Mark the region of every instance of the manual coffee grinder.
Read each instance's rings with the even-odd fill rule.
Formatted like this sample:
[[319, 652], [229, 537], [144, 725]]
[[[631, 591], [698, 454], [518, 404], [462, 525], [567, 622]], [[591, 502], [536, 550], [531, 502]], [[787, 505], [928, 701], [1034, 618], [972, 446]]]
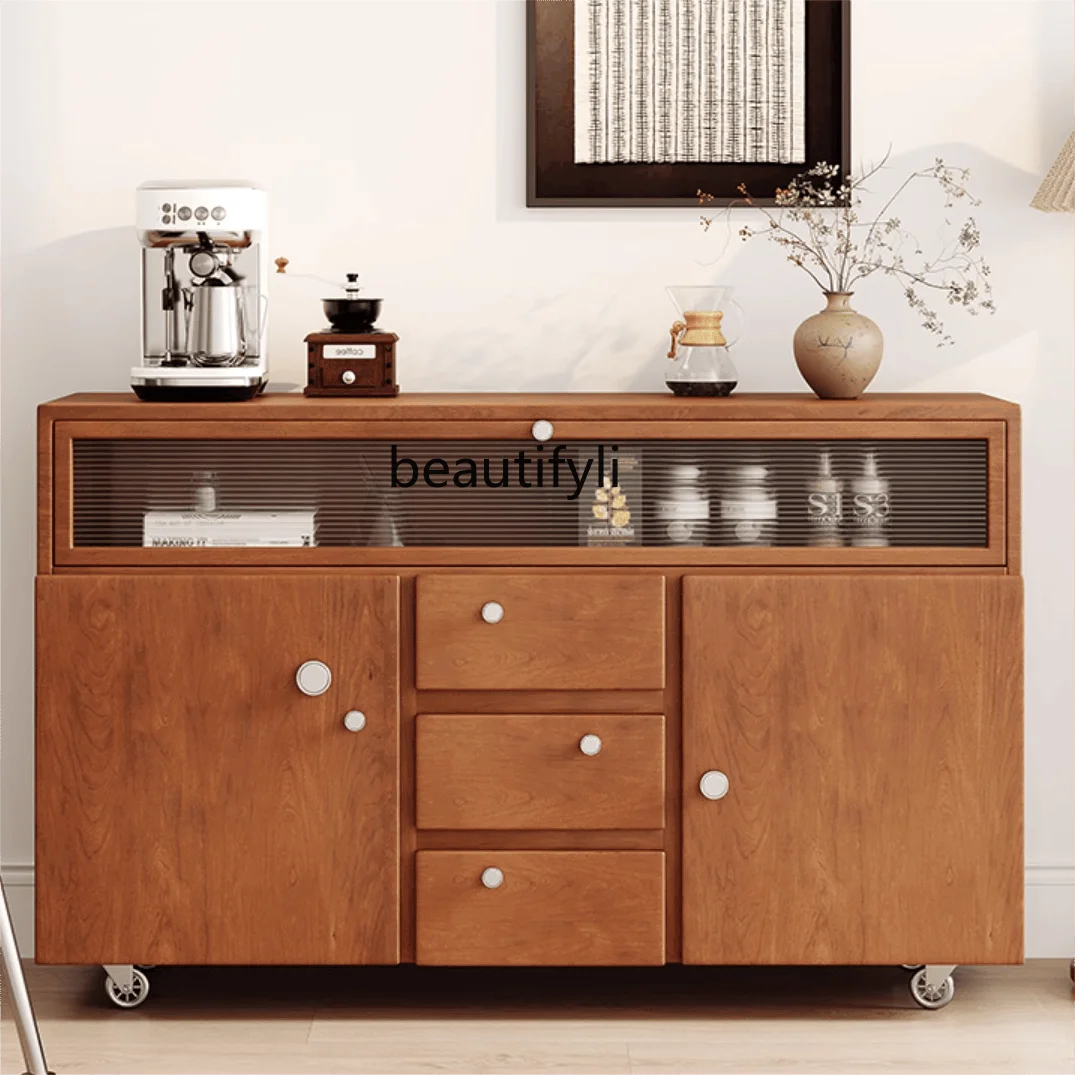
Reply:
[[[395, 396], [400, 391], [395, 379], [395, 343], [399, 340], [396, 334], [378, 329], [375, 323], [380, 311], [382, 299], [361, 297], [357, 273], [348, 273], [340, 295], [321, 300], [329, 328], [306, 335], [308, 362], [308, 382], [303, 394], [307, 396]], [[277, 272], [285, 274], [288, 258], [276, 258]]]

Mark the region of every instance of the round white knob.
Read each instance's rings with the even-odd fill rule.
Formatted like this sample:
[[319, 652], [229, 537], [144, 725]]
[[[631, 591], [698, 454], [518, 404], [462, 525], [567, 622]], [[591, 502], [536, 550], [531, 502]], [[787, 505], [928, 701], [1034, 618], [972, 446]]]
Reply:
[[600, 753], [602, 746], [602, 741], [597, 735], [591, 734], [587, 734], [582, 737], [579, 743], [579, 747], [582, 753], [587, 756], [594, 756]]
[[504, 616], [504, 608], [499, 602], [491, 601], [486, 603], [482, 606], [481, 613], [482, 618], [486, 623], [493, 624], [500, 623]]
[[715, 770], [705, 772], [698, 783], [702, 795], [709, 800], [719, 800], [727, 795], [730, 787], [728, 778], [723, 772]]
[[317, 696], [326, 692], [331, 684], [332, 678], [330, 669], [322, 661], [312, 660], [303, 663], [296, 672], [296, 683], [301, 692], [309, 696]]
[[366, 725], [366, 715], [362, 712], [357, 710], [353, 710], [346, 713], [343, 723], [346, 729], [351, 732], [358, 732], [364, 729]]
[[346, 370], [342, 372], [341, 377], [342, 382], [347, 385], [351, 385], [355, 383], [356, 379], [356, 374], [351, 370]]
[[534, 422], [532, 426], [532, 435], [535, 440], [541, 442], [546, 442], [552, 438], [554, 431], [553, 424], [547, 420], [542, 419]]
[[501, 886], [504, 881], [504, 874], [499, 868], [493, 867], [488, 867], [481, 873], [481, 881], [484, 886], [489, 889], [495, 889]]

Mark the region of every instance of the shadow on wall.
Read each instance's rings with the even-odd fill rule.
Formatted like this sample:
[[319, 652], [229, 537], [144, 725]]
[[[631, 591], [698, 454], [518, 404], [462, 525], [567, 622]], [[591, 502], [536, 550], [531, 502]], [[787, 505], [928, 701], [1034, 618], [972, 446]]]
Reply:
[[[790, 350], [795, 326], [823, 305], [817, 288], [804, 273], [785, 263], [780, 249], [758, 238], [743, 245], [736, 234], [741, 224], [761, 219], [755, 210], [737, 209], [724, 217], [715, 212], [711, 231], [685, 229], [681, 210], [667, 217], [669, 237], [659, 261], [653, 252], [653, 222], [641, 229], [648, 248], [614, 275], [587, 262], [570, 248], [562, 271], [536, 276], [526, 223], [551, 223], [566, 229], [563, 210], [531, 210], [497, 239], [500, 286], [466, 293], [467, 314], [436, 337], [437, 371], [451, 370], [452, 388], [463, 391], [490, 387], [521, 390], [664, 390], [668, 328], [676, 315], [663, 290], [666, 283], [719, 282], [733, 286], [747, 318], [740, 342], [732, 349], [742, 391], [803, 390]], [[872, 391], [987, 390], [1021, 401], [1031, 388], [1035, 354], [1071, 347], [1060, 318], [1035, 318], [1035, 310], [1070, 309], [1070, 222], [1030, 209], [1029, 202], [1040, 178], [971, 147], [955, 144], [927, 148], [892, 159], [877, 189], [882, 196], [910, 172], [941, 157], [951, 165], [971, 168], [971, 189], [984, 203], [975, 209], [957, 203], [957, 221], [972, 212], [981, 227], [985, 257], [992, 267], [997, 314], [973, 318], [938, 303], [955, 345], [942, 348], [921, 328], [895, 280], [877, 276], [865, 282], [852, 303], [882, 327], [886, 352]], [[38, 311], [32, 335], [38, 357], [49, 361], [49, 380], [37, 386], [45, 399], [51, 388], [124, 390], [139, 351], [139, 275], [137, 246], [129, 226], [79, 234], [29, 252], [7, 274], [8, 322]], [[939, 192], [925, 181], [893, 208], [929, 248]], [[577, 210], [574, 217], [598, 243], [606, 222], [610, 242], [623, 245], [625, 210]], [[408, 384], [421, 384], [421, 364], [434, 359], [417, 351], [409, 359]], [[94, 273], [91, 282], [56, 287], [75, 273]], [[427, 325], [414, 325], [414, 331], [429, 335]]]
[[[663, 293], [664, 283], [715, 282], [732, 285], [747, 318], [741, 340], [732, 350], [743, 391], [803, 389], [790, 349], [795, 326], [822, 307], [823, 299], [805, 273], [785, 263], [781, 249], [758, 238], [743, 244], [736, 233], [741, 225], [762, 220], [758, 211], [742, 208], [722, 217], [720, 210], [706, 212], [715, 222], [702, 240], [685, 242], [680, 277], [657, 282], [645, 267], [614, 280], [594, 280], [583, 298], [575, 287], [533, 294], [528, 302], [516, 294], [510, 318], [491, 308], [491, 324], [476, 310], [472, 325], [480, 326], [482, 355], [518, 369], [520, 390], [589, 389], [663, 390], [668, 329], [675, 312]], [[957, 201], [951, 219], [957, 223], [972, 214], [981, 228], [984, 255], [991, 268], [997, 314], [973, 317], [948, 304], [942, 292], [927, 292], [956, 342], [943, 348], [921, 326], [895, 279], [876, 276], [863, 283], [852, 304], [879, 324], [885, 336], [885, 356], [872, 391], [983, 390], [1021, 401], [1031, 391], [1035, 354], [1070, 348], [1070, 336], [1057, 318], [1035, 318], [1034, 311], [1070, 307], [1070, 222], [1032, 210], [1029, 203], [1041, 178], [969, 145], [948, 143], [894, 156], [876, 183], [878, 209], [904, 177], [942, 157], [950, 166], [970, 168], [970, 190], [983, 203], [976, 208]], [[892, 209], [922, 241], [927, 254], [939, 246], [942, 198], [936, 183], [917, 181]], [[593, 230], [595, 223], [622, 225], [628, 210], [575, 210], [573, 219]], [[525, 278], [526, 247], [519, 243], [503, 268], [505, 278]], [[525, 210], [528, 222], [566, 225], [568, 210]], [[493, 370], [473, 366], [463, 375], [476, 386], [493, 378]], [[444, 354], [467, 349], [462, 333], [442, 340]], [[671, 242], [681, 230], [681, 211], [669, 216]], [[648, 221], [656, 210], [641, 210]]]
[[34, 249], [21, 256], [17, 273], [7, 272], [8, 316], [14, 311], [36, 312], [32, 332], [22, 331], [35, 340], [36, 359], [48, 365], [49, 377], [38, 382], [41, 401], [53, 397], [57, 392], [122, 390], [129, 385], [129, 369], [138, 363], [140, 352], [140, 273], [138, 249], [133, 227], [127, 226], [77, 234]]

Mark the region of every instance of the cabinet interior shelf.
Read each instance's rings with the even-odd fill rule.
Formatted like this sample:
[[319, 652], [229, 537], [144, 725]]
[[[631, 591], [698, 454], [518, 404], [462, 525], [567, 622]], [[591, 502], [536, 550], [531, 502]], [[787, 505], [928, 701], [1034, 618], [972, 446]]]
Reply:
[[[399, 442], [348, 440], [75, 439], [72, 443], [71, 545], [77, 549], [141, 548], [146, 511], [195, 511], [197, 482], [210, 482], [218, 512], [315, 512], [317, 547], [342, 549], [381, 548], [398, 544], [409, 549], [578, 549], [596, 545], [620, 551], [654, 548], [678, 551], [659, 506], [675, 483], [672, 469], [689, 463], [699, 468], [697, 495], [709, 501], [709, 519], [694, 543], [729, 553], [758, 546], [790, 551], [825, 545], [817, 554], [856, 553], [861, 536], [853, 525], [855, 481], [872, 453], [887, 490], [890, 512], [876, 544], [891, 551], [918, 549], [985, 549], [989, 544], [989, 442], [984, 439], [892, 439], [876, 440], [719, 440], [574, 442], [561, 447], [514, 440], [428, 440]], [[766, 467], [764, 486], [776, 503], [776, 518], [760, 541], [741, 540], [726, 504], [737, 499], [740, 467]], [[810, 516], [807, 497], [824, 452], [843, 487], [843, 523], [836, 531], [820, 532]], [[608, 537], [590, 532], [603, 502], [597, 498], [599, 462], [611, 479], [614, 460], [630, 524]]]

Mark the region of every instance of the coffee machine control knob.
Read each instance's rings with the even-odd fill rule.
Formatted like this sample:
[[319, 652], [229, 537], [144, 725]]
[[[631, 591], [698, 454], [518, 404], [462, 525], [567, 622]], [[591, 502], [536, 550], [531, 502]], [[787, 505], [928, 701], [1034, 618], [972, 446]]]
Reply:
[[350, 370], [346, 370], [342, 372], [341, 377], [342, 382], [347, 385], [353, 385], [356, 380], [356, 375], [354, 371]]

